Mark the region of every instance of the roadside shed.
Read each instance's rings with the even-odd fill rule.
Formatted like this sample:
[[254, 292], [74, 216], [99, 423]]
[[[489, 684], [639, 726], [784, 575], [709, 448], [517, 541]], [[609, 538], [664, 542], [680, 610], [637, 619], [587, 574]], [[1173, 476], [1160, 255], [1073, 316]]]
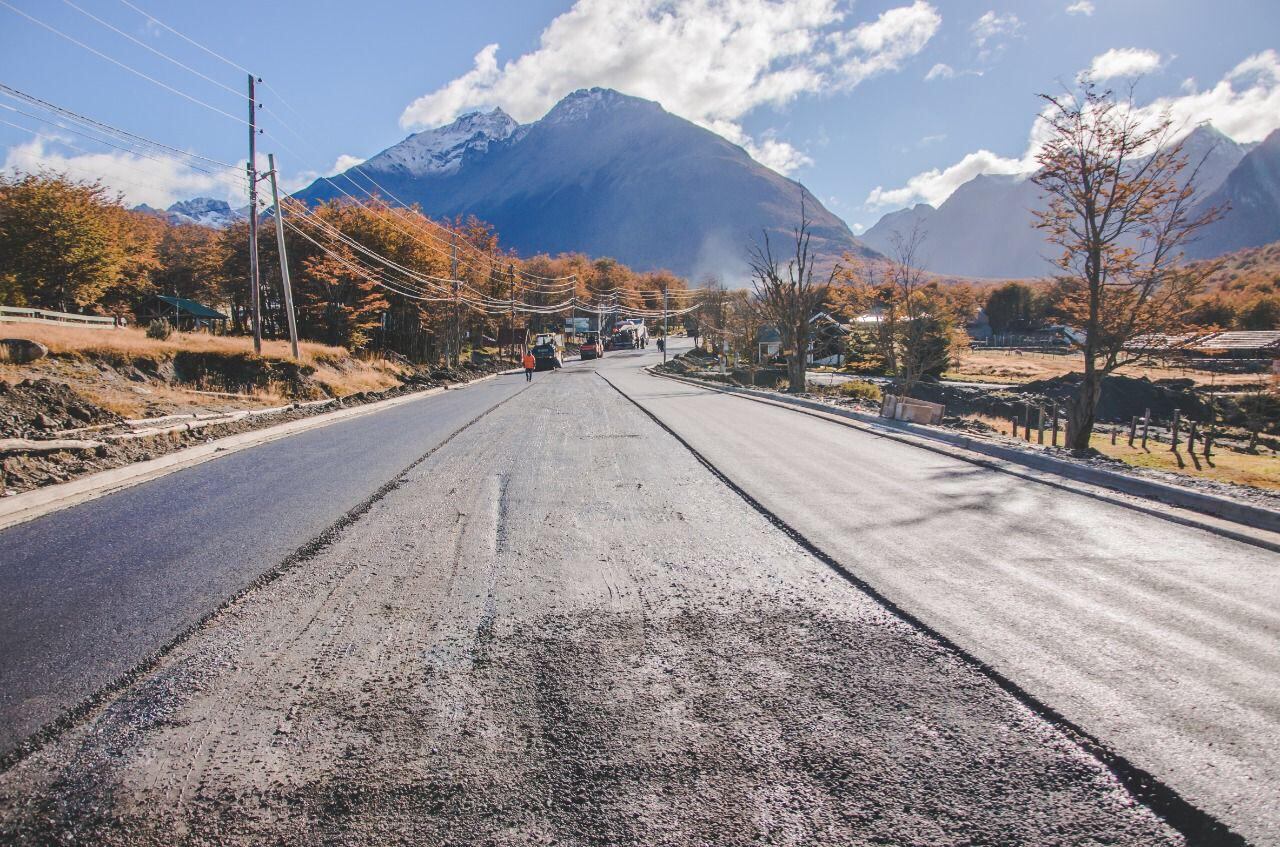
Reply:
[[156, 320], [166, 319], [178, 330], [187, 331], [202, 329], [223, 331], [230, 317], [191, 299], [165, 295], [156, 295], [148, 301], [139, 316], [144, 324]]

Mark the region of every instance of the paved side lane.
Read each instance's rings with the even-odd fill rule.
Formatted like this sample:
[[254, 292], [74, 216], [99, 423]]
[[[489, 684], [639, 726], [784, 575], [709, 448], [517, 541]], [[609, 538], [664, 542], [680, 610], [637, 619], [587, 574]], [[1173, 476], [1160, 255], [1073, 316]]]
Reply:
[[1280, 594], [1280, 556], [1094, 499], [1065, 492], [794, 412], [616, 367], [602, 370], [618, 387], [656, 415], [752, 496], [888, 598], [934, 627], [1205, 809], [1260, 843], [1280, 843], [1280, 746]]
[[321, 532], [461, 426], [525, 387], [523, 375], [505, 376], [247, 449], [0, 531], [0, 754], [6, 752], [36, 729], [113, 680]]

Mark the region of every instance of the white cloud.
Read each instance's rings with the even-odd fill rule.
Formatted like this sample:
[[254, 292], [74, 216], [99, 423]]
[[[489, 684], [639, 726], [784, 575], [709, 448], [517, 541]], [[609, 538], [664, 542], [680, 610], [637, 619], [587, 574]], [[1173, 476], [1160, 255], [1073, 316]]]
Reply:
[[932, 169], [912, 177], [905, 186], [888, 190], [878, 186], [868, 196], [866, 204], [872, 208], [889, 207], [897, 208], [924, 202], [936, 207], [942, 203], [956, 188], [980, 174], [1018, 174], [1028, 170], [1027, 163], [1023, 159], [1001, 157], [987, 150], [980, 150], [966, 156], [959, 162], [945, 169]]
[[1135, 48], [1113, 48], [1095, 57], [1092, 61], [1087, 73], [1096, 81], [1104, 81], [1109, 79], [1141, 76], [1159, 69], [1162, 64], [1162, 57], [1157, 51]]
[[888, 10], [875, 19], [849, 27], [839, 0], [585, 0], [578, 0], [571, 9], [555, 18], [541, 34], [536, 49], [500, 64], [497, 44], [486, 45], [475, 57], [471, 70], [409, 104], [400, 118], [405, 129], [439, 126], [469, 109], [496, 104], [524, 123], [538, 118], [565, 95], [579, 88], [600, 86], [655, 100], [671, 111], [725, 135], [778, 169], [795, 169], [808, 158], [788, 142], [769, 136], [753, 142], [741, 128], [741, 118], [761, 106], [782, 107], [799, 96], [847, 89], [877, 74], [893, 71], [922, 50], [940, 25], [940, 15], [924, 0]]
[[[34, 173], [44, 169], [65, 173], [73, 179], [88, 181], [97, 180], [110, 189], [123, 195], [125, 204], [131, 206], [144, 203], [155, 208], [166, 208], [179, 200], [203, 197], [225, 200], [235, 209], [248, 205], [247, 184], [243, 174], [245, 160], [238, 161], [234, 170], [218, 170], [217, 166], [202, 163], [199, 171], [174, 157], [162, 156], [150, 158], [120, 151], [90, 152], [78, 146], [85, 142], [62, 137], [55, 133], [41, 133], [30, 141], [8, 148], [1, 170], [8, 173], [20, 172]], [[343, 153], [326, 173], [310, 170], [278, 175], [280, 191], [287, 194], [305, 187], [321, 176], [339, 173], [365, 160]], [[270, 187], [264, 182], [260, 187], [259, 196], [269, 203]], [[261, 153], [258, 164], [261, 172], [267, 171], [267, 158]]]
[[340, 154], [330, 170], [330, 175], [338, 174], [363, 163], [365, 159], [361, 157], [354, 156], [349, 154]]
[[992, 10], [985, 13], [971, 25], [970, 30], [978, 47], [985, 48], [988, 43], [1002, 38], [1018, 36], [1023, 24], [1014, 13], [1001, 16]]
[[[332, 166], [322, 171], [306, 169], [291, 175], [280, 174], [280, 190], [287, 194], [291, 194], [306, 187], [316, 180], [325, 177], [335, 176], [363, 163], [366, 159], [345, 153], [339, 155]], [[351, 193], [359, 195], [363, 192], [344, 179], [338, 187]]]
[[1151, 118], [1167, 112], [1182, 132], [1188, 132], [1202, 122], [1209, 121], [1219, 130], [1240, 143], [1260, 142], [1271, 132], [1280, 128], [1280, 53], [1270, 49], [1244, 59], [1210, 89], [1197, 91], [1192, 87], [1191, 91], [1180, 96], [1159, 98], [1139, 110], [1144, 115]]
[[37, 172], [44, 169], [65, 173], [73, 179], [101, 181], [103, 185], [124, 195], [126, 205], [146, 204], [158, 208], [165, 208], [178, 200], [201, 196], [223, 199], [237, 207], [247, 204], [247, 191], [244, 178], [237, 173], [223, 171], [213, 175], [196, 170], [175, 159], [142, 157], [120, 151], [96, 153], [75, 151], [67, 140], [54, 135], [43, 134], [8, 149], [3, 167], [4, 172]]
[[932, 6], [922, 0], [917, 0], [913, 5], [890, 9], [879, 16], [876, 21], [862, 24], [848, 31], [834, 33], [831, 38], [838, 56], [851, 57], [842, 68], [844, 85], [854, 85], [877, 74], [898, 69], [903, 61], [919, 53], [937, 31], [941, 23], [941, 17]]
[[925, 81], [932, 81], [936, 79], [947, 79], [952, 78], [955, 74], [954, 68], [944, 63], [936, 63], [928, 72], [925, 77]]
[[[1167, 113], [1182, 134], [1208, 120], [1219, 130], [1240, 143], [1258, 142], [1280, 127], [1280, 52], [1267, 50], [1242, 60], [1210, 89], [1157, 99], [1136, 109], [1138, 116], [1152, 121]], [[968, 154], [950, 167], [930, 169], [909, 179], [905, 185], [889, 189], [878, 186], [867, 196], [866, 205], [872, 208], [901, 207], [924, 201], [937, 206], [962, 184], [978, 174], [1014, 174], [1030, 172], [1036, 168], [1035, 158], [1045, 141], [1047, 129], [1044, 122], [1038, 119], [1033, 122], [1024, 154], [1014, 157], [1004, 157], [984, 149]]]
[[1095, 10], [1094, 3], [1089, 0], [1078, 0], [1078, 2], [1073, 3], [1066, 8], [1067, 14], [1076, 15], [1092, 16]]

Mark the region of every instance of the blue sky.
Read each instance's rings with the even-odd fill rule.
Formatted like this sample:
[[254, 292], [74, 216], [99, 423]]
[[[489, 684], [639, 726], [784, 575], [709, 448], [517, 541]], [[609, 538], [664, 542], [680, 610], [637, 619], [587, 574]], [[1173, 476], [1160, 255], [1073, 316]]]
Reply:
[[[597, 84], [658, 100], [669, 110], [714, 129], [805, 184], [858, 231], [894, 208], [923, 200], [936, 203], [977, 172], [1016, 172], [1030, 166], [1038, 92], [1060, 90], [1090, 66], [1121, 88], [1137, 78], [1137, 103], [1147, 109], [1169, 108], [1187, 126], [1207, 118], [1240, 141], [1256, 141], [1280, 124], [1280, 3], [1260, 0], [1048, 0], [1016, 3], [1005, 0], [604, 0], [441, 3], [361, 2], [195, 3], [173, 0], [3, 0], [0, 4], [0, 83], [140, 135], [234, 165], [246, 156], [242, 65], [266, 79], [260, 151], [277, 153], [288, 186], [294, 187], [470, 109], [499, 105], [521, 120], [534, 120], [568, 91]], [[235, 198], [235, 178], [211, 176], [178, 161], [113, 149], [2, 107], [31, 108], [0, 96], [0, 149], [10, 170], [44, 164], [106, 181], [133, 201], [163, 204], [198, 194]], [[15, 8], [155, 80], [150, 81], [20, 15]], [[216, 58], [137, 12], [141, 9], [231, 62]], [[191, 68], [183, 69], [147, 49], [165, 53]], [[163, 85], [204, 102], [199, 106]]]

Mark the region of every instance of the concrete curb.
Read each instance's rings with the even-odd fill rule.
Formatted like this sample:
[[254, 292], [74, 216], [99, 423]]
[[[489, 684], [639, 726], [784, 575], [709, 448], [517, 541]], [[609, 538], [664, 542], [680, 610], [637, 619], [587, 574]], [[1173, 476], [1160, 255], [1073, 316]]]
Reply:
[[[918, 442], [929, 440], [1058, 476], [1133, 496], [1152, 500], [1263, 531], [1280, 533], [1280, 512], [1129, 475], [1083, 466], [1051, 457], [1037, 455], [936, 428], [889, 420], [871, 415], [838, 408], [814, 401], [734, 386], [718, 384], [646, 369], [650, 374], [711, 390], [734, 394], [775, 405], [797, 407], [829, 417], [846, 419], [860, 425], [854, 427], [888, 438], [928, 449], [928, 445]], [[1205, 528], [1275, 550], [1280, 550], [1273, 542], [1223, 531], [1219, 526]]]
[[141, 462], [107, 470], [60, 484], [48, 486], [0, 499], [0, 530], [113, 493], [197, 464], [306, 431], [463, 388], [503, 375], [499, 372], [453, 386], [438, 387], [362, 405], [346, 408], [218, 439]]

